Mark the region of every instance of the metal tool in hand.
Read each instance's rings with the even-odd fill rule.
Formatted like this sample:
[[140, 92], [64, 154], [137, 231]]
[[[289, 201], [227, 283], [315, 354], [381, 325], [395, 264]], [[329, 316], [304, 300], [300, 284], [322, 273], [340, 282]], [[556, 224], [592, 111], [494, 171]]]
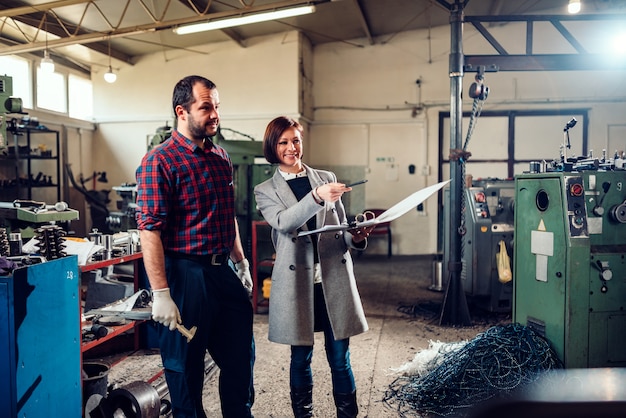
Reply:
[[344, 187], [351, 187], [366, 183], [369, 181], [366, 179], [349, 184], [348, 184]]
[[354, 221], [350, 223], [350, 227], [353, 228], [358, 228], [360, 223], [367, 221], [372, 220], [376, 218], [374, 212], [370, 211], [364, 211], [363, 213], [359, 213], [355, 215], [355, 219]]
[[355, 216], [355, 221], [356, 225], [363, 222], [377, 218], [373, 211], [365, 211], [362, 213], [360, 213]]
[[189, 343], [194, 336], [197, 330], [197, 326], [194, 326], [190, 329], [188, 329], [183, 325], [179, 323], [176, 323], [176, 328], [181, 334], [187, 338], [187, 342]]

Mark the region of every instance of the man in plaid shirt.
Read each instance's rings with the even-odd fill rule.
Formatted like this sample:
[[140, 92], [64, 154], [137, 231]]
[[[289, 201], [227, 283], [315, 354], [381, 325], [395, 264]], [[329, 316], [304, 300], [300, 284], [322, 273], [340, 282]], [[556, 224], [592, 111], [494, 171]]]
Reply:
[[[245, 418], [252, 417], [250, 410], [254, 398], [253, 383], [254, 345], [252, 330], [253, 316], [249, 295], [252, 285], [248, 261], [245, 257], [239, 235], [235, 215], [232, 162], [224, 149], [209, 139], [217, 133], [219, 122], [219, 95], [214, 83], [201, 76], [188, 76], [179, 81], [174, 88], [172, 103], [177, 125], [170, 138], [145, 155], [137, 172], [137, 219], [145, 267], [153, 294], [152, 318], [157, 322], [160, 349], [174, 417], [206, 417], [202, 404], [205, 353], [207, 349], [220, 370], [220, 394], [223, 417]], [[196, 326], [196, 333], [190, 341], [176, 330], [180, 323], [189, 329]], [[235, 265], [236, 273], [229, 264], [229, 259]]]

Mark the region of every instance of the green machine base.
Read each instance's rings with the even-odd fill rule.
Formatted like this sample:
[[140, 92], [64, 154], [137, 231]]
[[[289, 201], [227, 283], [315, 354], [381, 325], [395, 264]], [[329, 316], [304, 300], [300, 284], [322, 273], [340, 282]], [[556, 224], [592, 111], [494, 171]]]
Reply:
[[533, 328], [546, 337], [566, 368], [607, 367], [626, 367], [626, 171], [590, 171], [586, 172], [553, 172], [518, 175], [515, 181], [515, 206], [514, 287], [513, 317], [515, 321]]

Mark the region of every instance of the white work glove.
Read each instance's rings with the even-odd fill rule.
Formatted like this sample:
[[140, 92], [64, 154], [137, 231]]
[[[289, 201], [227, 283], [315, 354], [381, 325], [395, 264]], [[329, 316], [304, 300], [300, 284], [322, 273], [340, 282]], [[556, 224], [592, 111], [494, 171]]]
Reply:
[[181, 322], [181, 318], [179, 310], [175, 303], [170, 296], [169, 288], [162, 288], [164, 289], [153, 290], [152, 293], [153, 300], [152, 307], [152, 319], [168, 327], [172, 331], [176, 329], [176, 325]]
[[249, 261], [245, 258], [235, 264], [236, 271], [237, 275], [249, 294], [251, 294], [253, 287], [253, 283], [251, 275], [249, 268]]

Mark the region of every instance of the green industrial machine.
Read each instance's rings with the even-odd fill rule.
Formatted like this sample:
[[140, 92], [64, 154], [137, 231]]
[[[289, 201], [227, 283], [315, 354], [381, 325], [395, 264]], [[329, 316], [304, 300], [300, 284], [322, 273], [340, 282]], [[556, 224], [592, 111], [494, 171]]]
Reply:
[[528, 326], [545, 336], [566, 368], [607, 367], [626, 367], [626, 173], [623, 157], [610, 162], [595, 159], [557, 165], [552, 172], [548, 170], [516, 176], [515, 187], [514, 302], [513, 307], [513, 320]]
[[[513, 242], [514, 196], [514, 180], [489, 178], [473, 180], [472, 187], [463, 189], [464, 207], [464, 220], [465, 232], [462, 237], [462, 264], [461, 279], [465, 293], [473, 305], [491, 312], [511, 312], [513, 288], [512, 277], [505, 281], [500, 281], [497, 263], [497, 254], [504, 250], [509, 254]], [[444, 251], [442, 268], [443, 278], [448, 279], [450, 274], [448, 268], [450, 249], [450, 188], [445, 188], [444, 193]]]
[[7, 114], [16, 113], [23, 113], [22, 106], [22, 101], [20, 98], [12, 97], [13, 91], [13, 86], [12, 77], [5, 75], [0, 77], [0, 154], [5, 153], [8, 146], [7, 131], [10, 126], [10, 120]]
[[256, 207], [256, 203], [253, 191], [254, 187], [272, 176], [275, 170], [272, 167], [265, 159], [263, 155], [262, 142], [258, 141], [228, 140], [221, 139], [215, 141], [228, 152], [234, 167], [234, 180], [236, 213], [238, 221], [240, 234], [246, 254], [251, 255], [251, 235], [252, 221], [263, 219]]

